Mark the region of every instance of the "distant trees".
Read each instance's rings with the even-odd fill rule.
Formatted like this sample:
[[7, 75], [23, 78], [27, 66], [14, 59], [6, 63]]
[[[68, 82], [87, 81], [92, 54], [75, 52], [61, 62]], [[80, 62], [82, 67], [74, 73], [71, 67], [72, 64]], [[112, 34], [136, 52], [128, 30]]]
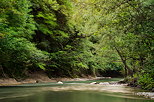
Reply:
[[[92, 32], [92, 34], [89, 38], [94, 40], [94, 48], [93, 52], [95, 52], [95, 57], [103, 61], [99, 61], [99, 65], [103, 65], [101, 68], [106, 70], [107, 69], [114, 65], [114, 69], [123, 67], [125, 76], [128, 76], [137, 77], [138, 81], [134, 84], [142, 84], [143, 88], [147, 89], [151, 89], [153, 86], [153, 80], [154, 82], [153, 75], [153, 56], [153, 32], [154, 34], [153, 28], [154, 20], [153, 22], [153, 17], [151, 16], [154, 12], [154, 5], [152, 0], [145, 1], [141, 0], [132, 1], [128, 0], [114, 0], [110, 1], [102, 0], [90, 0], [86, 1], [80, 0], [76, 0], [77, 5], [78, 9], [82, 8], [82, 13], [80, 13], [80, 16], [74, 16], [77, 17], [80, 21], [80, 26], [78, 26], [78, 29], [83, 29], [80, 31], [85, 33], [83, 34], [91, 34], [90, 32]], [[143, 79], [147, 79], [145, 78], [149, 78], [150, 81], [143, 81]], [[100, 67], [97, 67], [98, 70]], [[86, 21], [86, 23], [83, 22]], [[134, 79], [129, 79], [132, 80]]]
[[[143, 88], [147, 89], [151, 89], [153, 86], [154, 79], [153, 78], [154, 71], [153, 70], [153, 40], [153, 32], [154, 34], [153, 27], [154, 21], [152, 16], [151, 15], [154, 11], [154, 5], [152, 0], [144, 1], [140, 0], [132, 1], [124, 0], [118, 1], [120, 0], [115, 0], [111, 2], [109, 1], [102, 1], [98, 2], [101, 4], [102, 2], [103, 6], [98, 5], [97, 3], [97, 7], [101, 7], [99, 9], [102, 13], [102, 18], [100, 31], [103, 37], [102, 42], [100, 44], [104, 42], [107, 42], [102, 47], [105, 45], [109, 46], [112, 50], [116, 52], [119, 57], [116, 59], [120, 59], [124, 67], [126, 77], [127, 76], [132, 76], [137, 78], [139, 80], [134, 84], [142, 84]], [[145, 81], [146, 78], [150, 79], [148, 80], [150, 81]]]

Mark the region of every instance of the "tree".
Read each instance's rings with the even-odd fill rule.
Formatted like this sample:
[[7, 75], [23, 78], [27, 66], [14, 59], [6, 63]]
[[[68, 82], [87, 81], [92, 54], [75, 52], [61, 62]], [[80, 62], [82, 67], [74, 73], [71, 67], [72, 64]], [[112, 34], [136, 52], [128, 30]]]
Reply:
[[1, 53], [0, 57], [2, 58], [0, 62], [1, 68], [8, 76], [9, 77], [19, 78], [20, 77], [24, 75], [25, 75], [28, 70], [28, 68], [33, 67], [41, 63], [41, 64], [48, 60], [48, 55], [43, 52], [42, 51], [37, 49], [33, 43], [29, 41], [32, 39], [32, 35], [34, 34], [34, 30], [36, 30], [35, 23], [32, 17], [33, 17], [30, 13], [31, 11], [30, 7], [32, 6], [28, 0], [1, 0], [0, 3], [1, 4], [0, 11], [1, 9], [0, 16], [1, 14], [0, 19], [1, 22], [0, 27], [1, 31], [0, 32], [2, 36], [1, 35], [0, 44], [0, 53]]

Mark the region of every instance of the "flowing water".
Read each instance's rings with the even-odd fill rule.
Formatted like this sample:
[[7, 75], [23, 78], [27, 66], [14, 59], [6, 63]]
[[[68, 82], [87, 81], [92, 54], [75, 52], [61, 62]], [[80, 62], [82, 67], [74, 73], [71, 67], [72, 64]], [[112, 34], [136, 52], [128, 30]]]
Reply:
[[[51, 83], [47, 83], [29, 84], [21, 85], [10, 87], [1, 87], [0, 90], [0, 102], [154, 102], [154, 100], [147, 99], [135, 95], [136, 92], [142, 91], [142, 90], [131, 88], [127, 86], [117, 85], [110, 85], [88, 84], [94, 81], [79, 81], [75, 82], [71, 81], [73, 82], [64, 82], [64, 84]], [[95, 82], [104, 82], [120, 80], [118, 79], [108, 79], [106, 80], [98, 80]]]

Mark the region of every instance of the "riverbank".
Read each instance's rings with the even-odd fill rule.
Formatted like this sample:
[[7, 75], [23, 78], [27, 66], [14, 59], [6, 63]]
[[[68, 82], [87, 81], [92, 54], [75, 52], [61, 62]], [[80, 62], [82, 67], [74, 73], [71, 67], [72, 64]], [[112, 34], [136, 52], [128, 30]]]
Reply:
[[23, 84], [39, 83], [41, 83], [53, 82], [66, 81], [83, 81], [94, 80], [98, 80], [109, 79], [112, 77], [94, 77], [80, 78], [48, 78], [47, 76], [44, 76], [40, 77], [34, 77], [36, 78], [33, 77], [22, 80], [16, 80], [12, 78], [4, 78], [0, 79], [0, 86], [11, 86]]
[[[135, 95], [140, 96], [144, 96], [142, 97], [148, 98], [154, 100], [154, 88], [151, 90], [145, 90], [145, 92], [139, 92], [135, 93]], [[136, 84], [137, 81], [136, 80], [134, 81], [129, 81], [124, 80], [117, 82], [121, 84], [125, 83], [128, 85], [126, 86], [132, 87], [138, 89], [136, 88], [141, 89], [142, 89], [141, 86]]]
[[58, 78], [49, 78], [47, 74], [46, 73], [41, 71], [36, 71], [38, 72], [28, 73], [27, 76], [29, 77], [22, 79], [24, 78], [19, 79], [11, 78], [0, 78], [0, 86], [9, 86], [23, 84], [38, 83], [43, 83], [52, 82], [67, 81], [81, 81], [94, 80], [98, 80], [112, 78], [110, 77], [97, 77], [87, 76], [80, 78], [71, 78], [67, 77], [67, 78], [62, 77]]

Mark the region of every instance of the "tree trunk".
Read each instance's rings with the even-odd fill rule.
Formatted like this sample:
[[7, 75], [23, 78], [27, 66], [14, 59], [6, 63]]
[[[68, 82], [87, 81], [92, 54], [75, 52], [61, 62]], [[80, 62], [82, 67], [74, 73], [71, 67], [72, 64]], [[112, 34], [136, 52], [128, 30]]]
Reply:
[[114, 47], [120, 57], [122, 62], [124, 65], [125, 73], [125, 77], [128, 77], [126, 76], [131, 75], [132, 77], [133, 73], [133, 72], [129, 67], [126, 62], [126, 58], [123, 57], [121, 53], [115, 45]]
[[2, 75], [1, 76], [5, 78], [8, 76], [4, 73], [4, 71], [2, 65], [0, 65], [0, 70], [2, 73], [1, 72]]

